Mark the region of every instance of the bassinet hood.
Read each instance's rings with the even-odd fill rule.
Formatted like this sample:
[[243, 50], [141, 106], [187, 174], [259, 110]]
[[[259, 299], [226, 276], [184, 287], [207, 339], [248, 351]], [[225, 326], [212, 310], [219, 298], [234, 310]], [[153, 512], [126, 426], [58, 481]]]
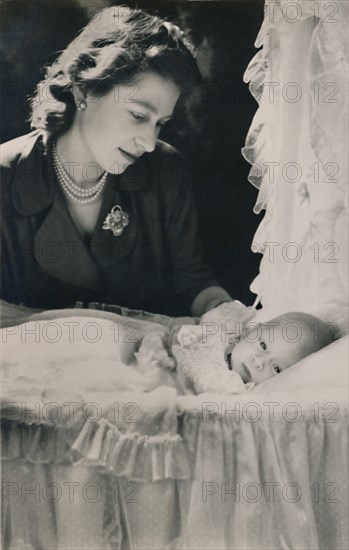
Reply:
[[245, 78], [259, 106], [247, 136], [243, 155], [252, 165], [248, 180], [259, 189], [255, 212], [265, 211], [264, 217], [254, 237], [252, 250], [263, 254], [259, 274], [250, 287], [262, 299], [263, 317], [270, 318], [287, 311], [296, 310], [306, 311], [337, 323], [343, 332], [347, 332], [348, 298], [348, 205], [347, 201], [348, 177], [348, 59], [346, 31], [348, 27], [348, 3], [335, 2], [336, 14], [328, 12], [330, 4], [323, 2], [288, 2], [278, 0], [266, 3], [265, 18], [255, 45], [261, 48], [246, 69]]

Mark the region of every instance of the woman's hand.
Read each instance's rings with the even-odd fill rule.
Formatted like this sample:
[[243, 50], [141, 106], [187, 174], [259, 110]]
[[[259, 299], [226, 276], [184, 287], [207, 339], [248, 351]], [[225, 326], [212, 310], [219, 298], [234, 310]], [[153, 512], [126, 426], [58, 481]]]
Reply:
[[245, 323], [249, 321], [254, 317], [256, 313], [255, 309], [246, 306], [237, 300], [232, 300], [217, 305], [216, 307], [208, 311], [202, 316], [200, 320], [200, 324], [207, 323], [221, 323], [224, 321], [230, 324], [237, 323]]

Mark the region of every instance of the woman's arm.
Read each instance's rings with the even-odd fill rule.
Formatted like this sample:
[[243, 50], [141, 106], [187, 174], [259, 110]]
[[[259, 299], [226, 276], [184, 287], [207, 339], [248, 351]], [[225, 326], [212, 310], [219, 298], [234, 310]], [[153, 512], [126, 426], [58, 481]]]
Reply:
[[165, 232], [167, 240], [167, 248], [173, 271], [173, 279], [175, 290], [181, 304], [185, 305], [187, 312], [194, 316], [198, 317], [223, 302], [232, 300], [231, 296], [220, 286], [206, 260], [205, 247], [200, 235], [198, 217], [195, 198], [193, 191], [190, 170], [178, 153], [172, 158], [168, 158], [164, 172], [167, 176], [162, 178], [166, 183], [163, 189], [164, 202], [167, 206], [163, 208], [165, 221]]
[[214, 308], [223, 303], [233, 301], [233, 298], [229, 294], [229, 293], [219, 286], [212, 286], [205, 289], [198, 294], [193, 301], [191, 307], [191, 312], [193, 316], [199, 317], [208, 311]]

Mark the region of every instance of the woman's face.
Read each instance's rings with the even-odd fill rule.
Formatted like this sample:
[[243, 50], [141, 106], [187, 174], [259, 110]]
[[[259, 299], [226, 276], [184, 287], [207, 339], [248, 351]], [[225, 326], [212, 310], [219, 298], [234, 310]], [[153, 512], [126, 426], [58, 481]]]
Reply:
[[76, 132], [87, 157], [104, 171], [115, 174], [120, 174], [142, 154], [154, 150], [160, 129], [172, 116], [181, 90], [170, 80], [155, 73], [139, 73], [131, 82], [119, 84], [112, 89], [106, 94], [100, 97], [90, 95], [86, 97], [87, 108], [83, 111], [77, 111], [71, 130]]

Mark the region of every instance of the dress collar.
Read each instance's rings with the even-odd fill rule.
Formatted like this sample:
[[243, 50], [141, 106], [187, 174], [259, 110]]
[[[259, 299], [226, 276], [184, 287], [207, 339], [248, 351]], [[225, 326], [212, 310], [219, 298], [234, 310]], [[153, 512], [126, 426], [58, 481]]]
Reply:
[[[57, 190], [57, 186], [56, 179], [51, 159], [53, 136], [49, 136], [45, 145], [41, 133], [36, 131], [29, 134], [16, 168], [12, 189], [12, 197], [13, 203], [17, 211], [24, 215], [34, 215], [47, 208], [54, 202]], [[107, 183], [112, 185], [117, 189], [131, 192], [142, 190], [148, 186], [148, 174], [145, 158], [141, 158], [136, 163], [132, 165], [121, 175], [116, 175], [108, 174]]]

